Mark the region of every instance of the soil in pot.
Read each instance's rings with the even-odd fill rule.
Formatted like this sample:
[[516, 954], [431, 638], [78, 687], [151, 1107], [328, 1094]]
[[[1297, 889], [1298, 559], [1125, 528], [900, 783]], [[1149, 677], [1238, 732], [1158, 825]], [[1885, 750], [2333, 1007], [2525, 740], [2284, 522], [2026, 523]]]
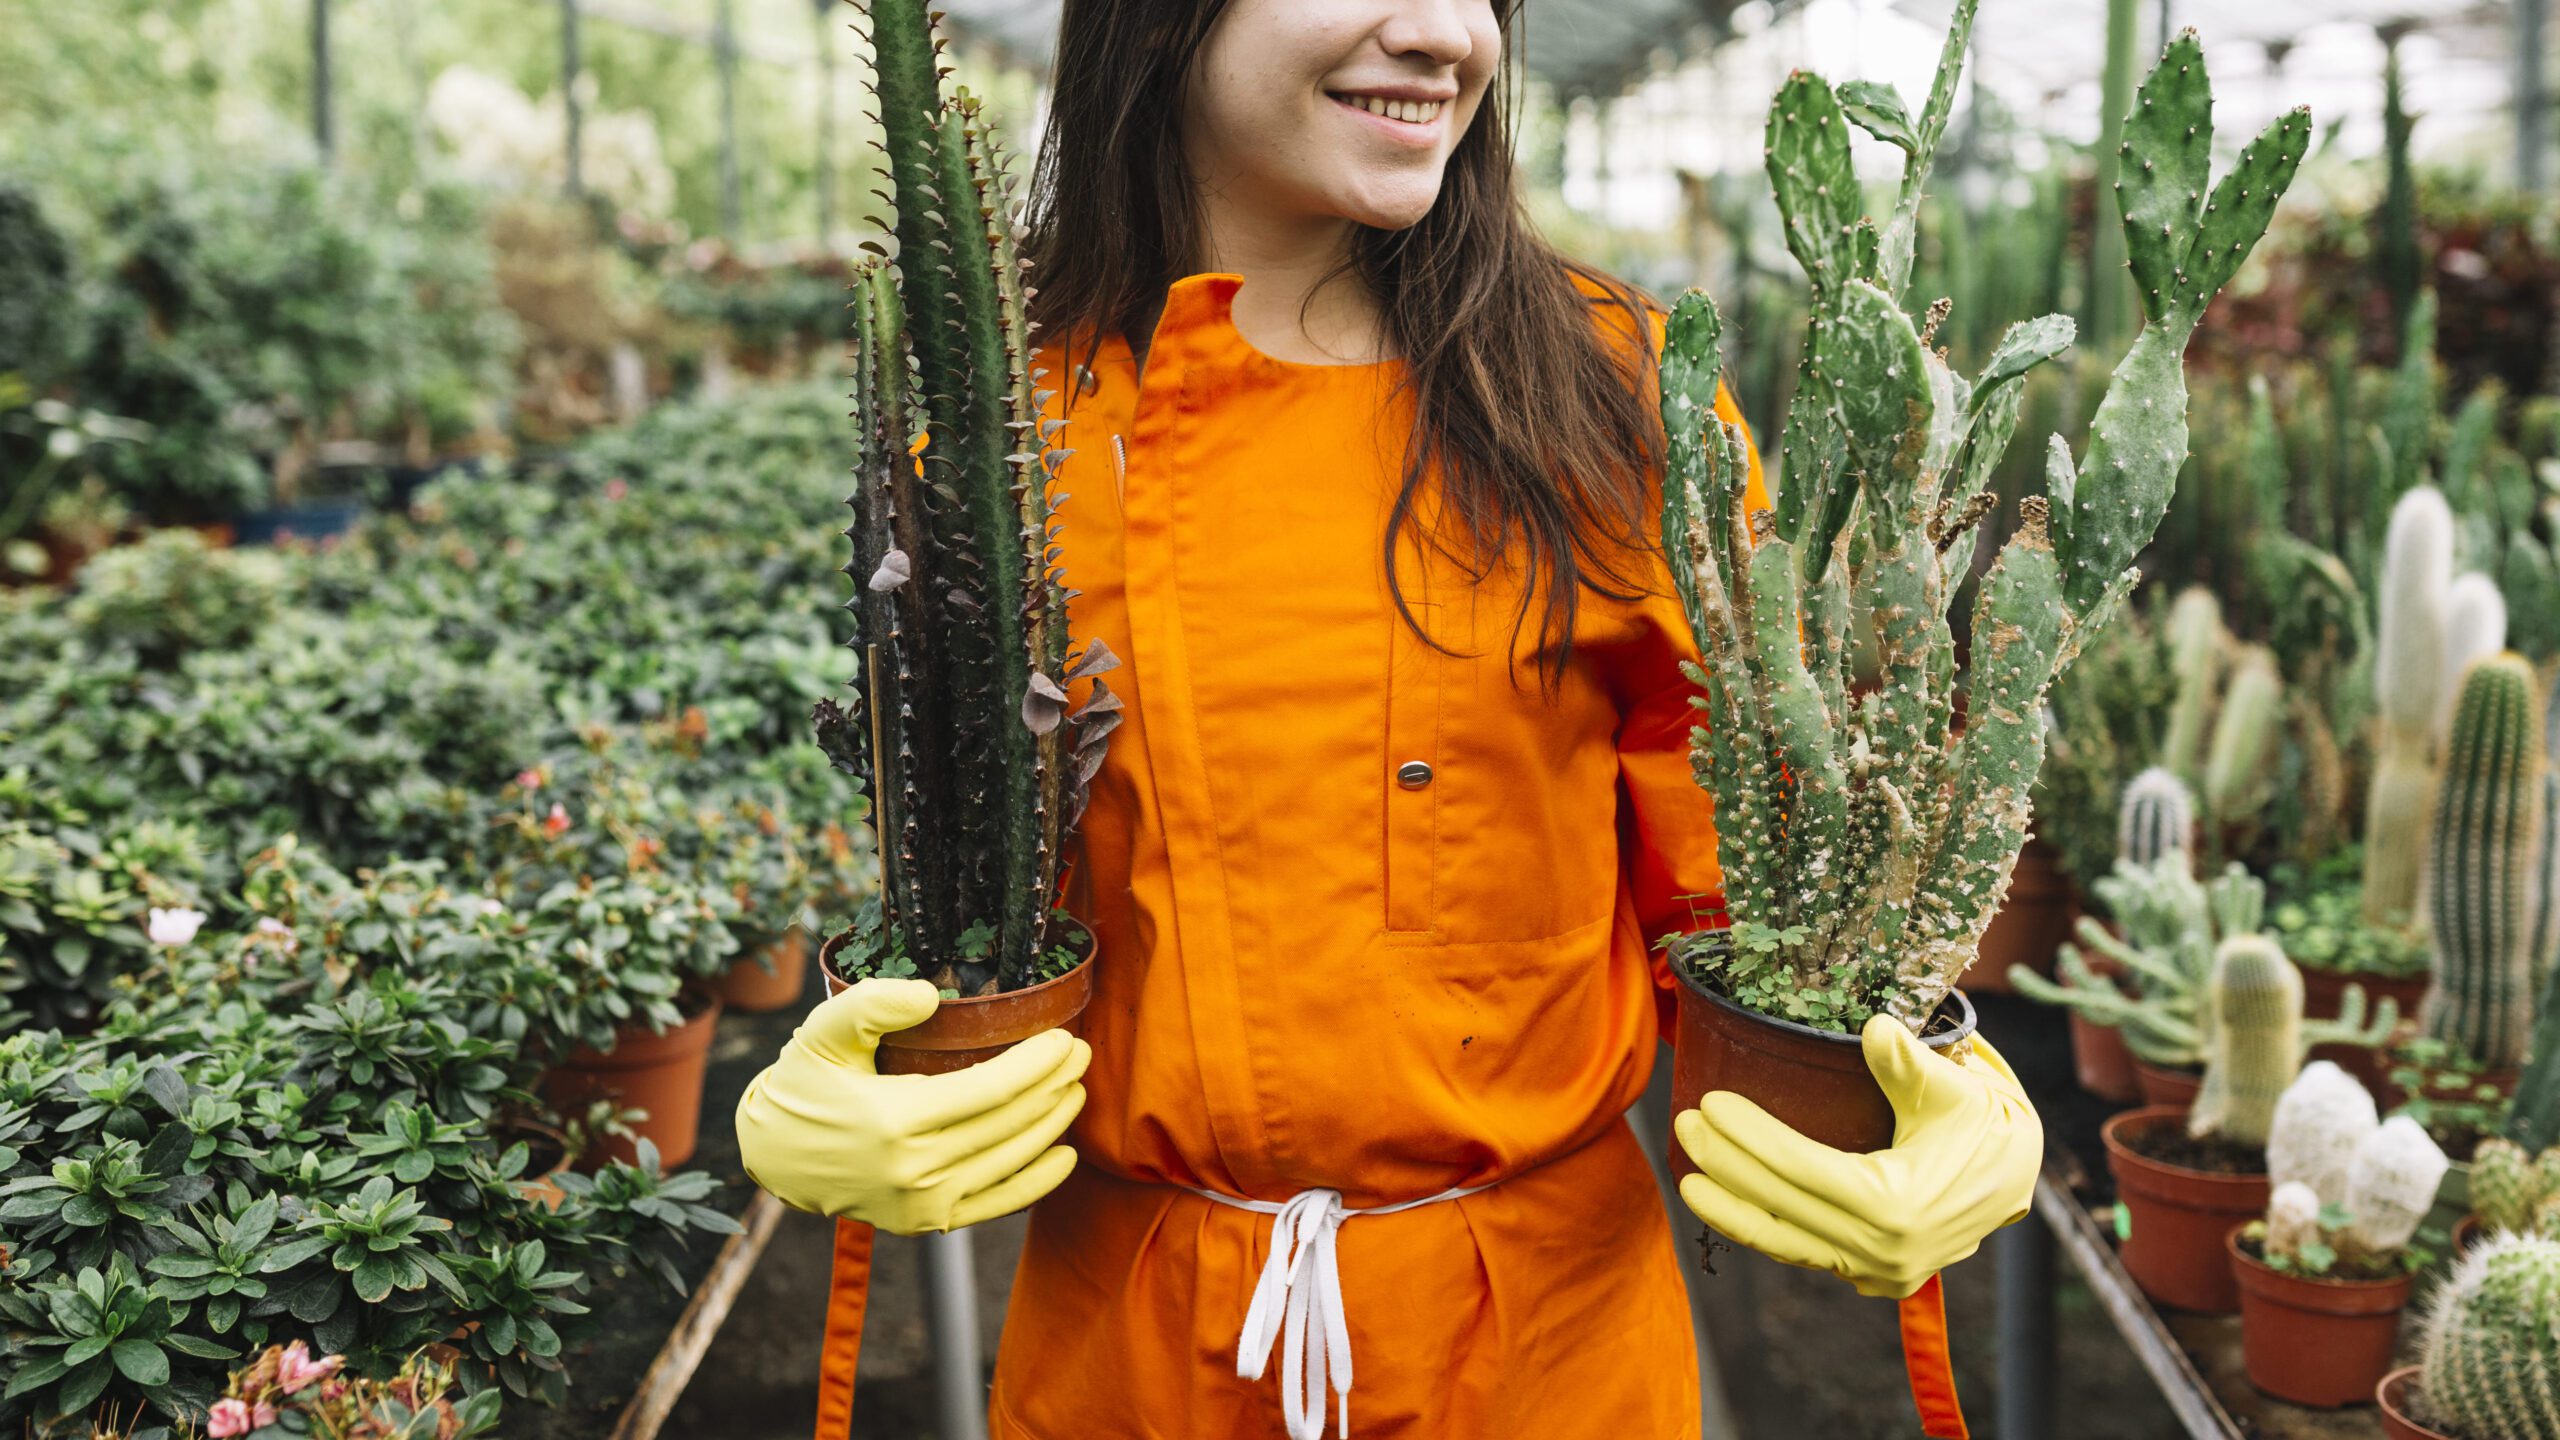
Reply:
[[[1083, 956], [1066, 974], [1024, 989], [983, 996], [945, 999], [923, 1024], [883, 1036], [875, 1059], [882, 1074], [948, 1074], [995, 1057], [1016, 1043], [1054, 1027], [1078, 1032], [1082, 1013], [1091, 999], [1096, 947], [1091, 931], [1080, 922], [1071, 922], [1067, 939]], [[839, 972], [838, 955], [853, 933], [847, 930], [827, 939], [820, 950], [820, 971], [830, 996], [849, 985]]]
[[2015, 963], [2049, 978], [2054, 972], [2058, 947], [2069, 939], [2080, 913], [2076, 893], [2060, 866], [2058, 853], [2039, 840], [2029, 839], [2014, 866], [2006, 898], [1981, 937], [1975, 962], [1964, 972], [1960, 986], [1972, 992], [2009, 993], [2008, 969]]
[[2189, 1109], [2201, 1086], [2201, 1070], [2196, 1068], [2159, 1066], [2135, 1056], [2133, 1066], [2141, 1101], [2147, 1106]]
[[2378, 1406], [2382, 1431], [2387, 1440], [2453, 1440], [2442, 1432], [2420, 1423], [2413, 1417], [2417, 1390], [2423, 1374], [2422, 1366], [2412, 1365], [2391, 1371], [2375, 1386], [2374, 1397]]
[[653, 1141], [663, 1166], [671, 1170], [687, 1162], [695, 1152], [708, 1051], [722, 1003], [711, 990], [689, 987], [677, 997], [683, 1020], [670, 1030], [654, 1033], [636, 1025], [621, 1031], [608, 1051], [578, 1046], [544, 1074], [544, 1098], [555, 1114], [575, 1114], [599, 1098], [611, 1098], [620, 1106], [646, 1111], [646, 1118], [634, 1124], [635, 1138], [603, 1137], [594, 1153], [577, 1157], [581, 1166], [636, 1159], [636, 1137]]
[[[1677, 965], [1683, 984], [1679, 993], [1672, 1088], [1673, 1113], [1691, 1108], [1709, 1091], [1731, 1090], [1755, 1101], [1777, 1119], [1818, 1142], [1857, 1154], [1890, 1146], [1894, 1128], [1893, 1111], [1866, 1064], [1858, 1035], [1817, 1029], [1757, 1013], [1705, 988]], [[1930, 1023], [1923, 1042], [1942, 1051], [1975, 1033], [1975, 1012], [1961, 991], [1951, 991]], [[1677, 1143], [1670, 1147], [1676, 1171], [1683, 1175], [1694, 1172]]]
[[806, 932], [795, 924], [768, 944], [744, 954], [712, 985], [727, 1009], [742, 1013], [765, 1013], [790, 1008], [798, 1003], [805, 987], [809, 955]]
[[2145, 1294], [2161, 1305], [2204, 1313], [2227, 1314], [2239, 1307], [2238, 1286], [2225, 1250], [2225, 1238], [2234, 1226], [2263, 1214], [2270, 1188], [2261, 1151], [2216, 1140], [2189, 1139], [2184, 1108], [2150, 1106], [2113, 1116], [2102, 1127], [2102, 1138], [2129, 1225], [2120, 1258]]
[[2244, 1363], [2251, 1384], [2266, 1394], [2300, 1405], [2329, 1408], [2365, 1403], [2391, 1366], [2401, 1315], [2411, 1293], [2413, 1278], [2405, 1273], [2372, 1280], [2338, 1279], [2283, 1273], [2265, 1264], [2259, 1245], [2244, 1238], [2245, 1221], [2231, 1229], [2225, 1242], [2240, 1293]]

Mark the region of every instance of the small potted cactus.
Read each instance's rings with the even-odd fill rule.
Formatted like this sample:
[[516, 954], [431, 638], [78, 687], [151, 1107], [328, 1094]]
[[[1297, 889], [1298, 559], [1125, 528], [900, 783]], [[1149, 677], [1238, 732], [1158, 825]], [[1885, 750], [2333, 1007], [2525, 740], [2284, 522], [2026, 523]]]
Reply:
[[2430, 1298], [2420, 1330], [2417, 1364], [2387, 1373], [2375, 1388], [2387, 1440], [2560, 1440], [2560, 1288], [2560, 1239], [2511, 1235], [2490, 1239], [2463, 1258]]
[[2456, 1226], [2452, 1237], [2456, 1253], [2468, 1251], [2477, 1239], [2500, 1234], [2539, 1234], [2560, 1240], [2560, 1144], [2545, 1149], [2537, 1156], [2504, 1135], [2481, 1141], [2471, 1158], [2468, 1195], [2471, 1212]]
[[867, 260], [852, 279], [857, 447], [851, 563], [861, 662], [856, 705], [821, 700], [814, 716], [817, 741], [832, 762], [864, 783], [882, 864], [881, 891], [819, 953], [830, 991], [863, 976], [922, 976], [942, 988], [946, 1002], [926, 1023], [884, 1041], [880, 1067], [891, 1072], [960, 1069], [1049, 1026], [1073, 1024], [1091, 991], [1092, 933], [1058, 907], [1064, 853], [1119, 705], [1098, 680], [1082, 703], [1071, 703], [1068, 687], [1117, 663], [1099, 642], [1073, 649], [1048, 489], [1065, 454], [1043, 420], [1007, 183], [989, 115], [968, 92], [944, 95], [938, 43], [922, 0], [880, 0], [870, 6], [881, 130], [899, 257]]
[[2309, 1104], [2279, 1105], [2278, 1131], [2269, 1138], [2269, 1172], [2274, 1184], [2264, 1218], [2233, 1228], [2227, 1243], [2241, 1301], [2244, 1364], [2251, 1383], [2265, 1393], [2303, 1406], [2332, 1407], [2364, 1403], [2392, 1363], [2400, 1313], [2409, 1298], [2415, 1274], [2432, 1257], [2414, 1241], [2449, 1162], [2426, 1132], [2406, 1116], [2379, 1122], [2367, 1091], [2335, 1065], [2315, 1061], [2287, 1092], [2321, 1091]]
[[[1767, 163], [1788, 242], [1812, 285], [1809, 337], [1784, 437], [1786, 481], [1773, 512], [1747, 509], [1744, 439], [1712, 419], [1721, 321], [1702, 293], [1684, 294], [1669, 316], [1659, 382], [1668, 446], [1662, 529], [1673, 579], [1700, 651], [1694, 765], [1715, 802], [1727, 926], [1665, 937], [1681, 985], [1672, 1095], [1684, 1108], [1709, 1089], [1740, 1090], [1797, 1130], [1845, 1150], [1888, 1145], [1893, 1115], [1861, 1062], [1854, 1031], [1875, 1013], [1889, 1015], [1934, 1045], [1962, 1044], [1973, 1019], [1956, 985], [2003, 897], [2028, 829], [2030, 796], [2044, 752], [2043, 700], [2057, 674], [2132, 589], [2132, 560], [2159, 526], [2187, 448], [2182, 354], [2207, 305], [2261, 236], [2309, 141], [2307, 112], [2283, 115], [2210, 186], [2210, 88], [2193, 31], [2170, 43], [2127, 119], [2119, 200], [2146, 323], [2110, 379], [2079, 458], [2057, 439], [2047, 453], [2047, 493], [2021, 502], [2021, 522], [1980, 582], [1961, 694], [1949, 610], [1967, 576], [1973, 530], [1994, 504], [1986, 482], [2015, 431], [2026, 373], [2069, 345], [2071, 321], [2053, 315], [2012, 326], [1980, 375], [1960, 378], [1928, 344], [1943, 308], [1916, 322], [1902, 307], [1921, 193], [1955, 93], [1975, 7], [1958, 3], [1930, 98], [1915, 119], [1889, 88], [1794, 74], [1779, 91], [1768, 125]], [[1899, 205], [1883, 223], [1862, 217], [1847, 133], [1854, 124], [1906, 153]], [[1850, 653], [1872, 642], [1879, 683], [1861, 693], [1846, 682]]]
[[[2124, 1265], [2146, 1294], [2164, 1305], [2208, 1313], [2227, 1313], [2238, 1306], [2238, 1291], [2222, 1251], [2230, 1227], [2263, 1211], [2269, 1196], [2268, 1147], [2279, 1112], [2318, 1033], [2301, 1019], [2301, 976], [2271, 937], [2243, 930], [2220, 939], [2192, 1023], [2205, 1062], [2200, 1087], [2190, 1107], [2152, 1106], [2111, 1117], [2100, 1133], [2130, 1226], [2121, 1251]], [[2387, 1032], [2398, 1016], [2387, 1001], [2376, 1016], [2375, 1031]]]

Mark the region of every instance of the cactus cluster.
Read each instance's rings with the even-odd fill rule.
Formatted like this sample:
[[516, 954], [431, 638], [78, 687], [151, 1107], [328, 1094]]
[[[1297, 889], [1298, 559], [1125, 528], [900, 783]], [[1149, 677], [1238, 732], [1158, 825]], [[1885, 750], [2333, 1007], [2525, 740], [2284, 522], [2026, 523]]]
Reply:
[[2512, 1140], [2495, 1136], [2478, 1144], [2471, 1161], [2470, 1200], [2473, 1212], [2493, 1232], [2536, 1232], [2560, 1239], [2560, 1145], [2547, 1148], [2537, 1156]]
[[2547, 768], [2541, 696], [2532, 669], [2522, 658], [2507, 651], [2475, 662], [2462, 680], [2428, 838], [2423, 883], [2435, 978], [2421, 1015], [2427, 1031], [2485, 1068], [2521, 1065], [2533, 1034], [2540, 904], [2546, 901], [2541, 848]]
[[[1833, 87], [1801, 72], [1783, 85], [1769, 118], [1767, 160], [1790, 247], [1812, 283], [1811, 319], [1797, 397], [1786, 421], [1776, 510], [1750, 513], [1743, 437], [1713, 419], [1721, 322], [1702, 293], [1684, 294], [1669, 317], [1659, 383], [1669, 450], [1661, 530], [1701, 657], [1693, 761], [1715, 800], [1727, 911], [1748, 944], [1712, 935], [1675, 937], [1676, 955], [1746, 1006], [1842, 1030], [1881, 1010], [1919, 1029], [1973, 958], [2026, 836], [2030, 796], [2044, 752], [2043, 698], [2056, 675], [2132, 588], [2132, 563], [2164, 513], [2188, 447], [2182, 356], [2203, 310], [2261, 236], [2309, 141], [2307, 113], [2286, 114], [2243, 150], [2230, 174], [2210, 183], [2210, 94], [2201, 47], [2191, 31], [2169, 44], [2125, 120], [2118, 191], [2126, 249], [2147, 320], [2114, 371], [2077, 459], [2057, 437], [2047, 449], [2046, 496], [2031, 498], [1978, 588], [1959, 724], [1957, 655], [1948, 612], [1968, 571], [1971, 532], [1993, 504], [1985, 483], [2015, 432], [2027, 372], [2070, 344], [2072, 322], [2054, 315], [2013, 326], [1979, 375], [1958, 377], [1901, 304], [1918, 201], [1952, 102], [1976, 7], [1959, 0], [1930, 97], [1916, 120], [1884, 86]], [[1852, 124], [1905, 151], [1902, 201], [1883, 225], [1862, 216], [1847, 134]], [[1880, 681], [1863, 692], [1846, 683], [1854, 626], [1874, 644]]]
[[862, 666], [854, 704], [818, 703], [816, 739], [832, 762], [865, 783], [884, 868], [878, 928], [865, 938], [874, 955], [899, 955], [946, 988], [975, 995], [1026, 984], [1052, 944], [1059, 863], [1119, 703], [1101, 683], [1069, 714], [1066, 685], [1116, 662], [1098, 641], [1073, 654], [1049, 486], [1066, 454], [1044, 420], [1005, 164], [988, 111], [964, 90], [946, 95], [940, 45], [922, 0], [869, 0], [874, 84], [896, 248], [860, 265], [851, 286], [857, 471], [850, 563]]
[[2191, 855], [2195, 832], [2195, 809], [2192, 793], [2175, 772], [2164, 766], [2152, 766], [2128, 781], [2119, 802], [2118, 861], [2147, 870], [2168, 854]]
[[2560, 1440], [2560, 1268], [2560, 1239], [2510, 1235], [2492, 1238], [2471, 1251], [2432, 1296], [2420, 1331], [2417, 1418], [2455, 1440]]

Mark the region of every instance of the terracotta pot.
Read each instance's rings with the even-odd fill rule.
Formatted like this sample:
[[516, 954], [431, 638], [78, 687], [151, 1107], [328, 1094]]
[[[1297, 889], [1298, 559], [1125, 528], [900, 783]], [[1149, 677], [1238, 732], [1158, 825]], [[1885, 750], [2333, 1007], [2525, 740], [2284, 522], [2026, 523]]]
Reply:
[[2160, 1305], [2211, 1314], [2227, 1314], [2239, 1307], [2239, 1289], [2224, 1250], [2224, 1238], [2234, 1225], [2263, 1214], [2271, 1186], [2266, 1175], [2227, 1175], [2194, 1170], [2153, 1160], [2129, 1147], [2128, 1139], [2185, 1122], [2185, 1110], [2177, 1107], [2147, 1107], [2111, 1116], [2101, 1133], [2120, 1197], [2131, 1223], [2120, 1252], [2122, 1261], [2144, 1293]]
[[2459, 1259], [2467, 1255], [2475, 1243], [2481, 1239], [2484, 1228], [2477, 1215], [2466, 1214], [2456, 1221], [2450, 1235], [2450, 1244], [2453, 1257]]
[[2049, 978], [2054, 972], [2057, 947], [2069, 939], [2079, 914], [2078, 896], [2059, 864], [2058, 852], [2044, 842], [2029, 838], [2013, 867], [2007, 897], [1980, 939], [1976, 961], [1966, 970], [1959, 984], [1972, 992], [2012, 993], [2007, 971], [2016, 963]]
[[2092, 1023], [2075, 1010], [2068, 1015], [2076, 1077], [2081, 1088], [2097, 1098], [2120, 1105], [2130, 1105], [2143, 1099], [2133, 1056], [2118, 1027]]
[[2225, 1244], [2240, 1293], [2244, 1362], [2250, 1383], [2266, 1394], [2300, 1405], [2328, 1408], [2365, 1403], [2391, 1365], [2402, 1311], [2409, 1298], [2414, 1278], [2406, 1274], [2387, 1280], [2363, 1281], [2325, 1279], [2282, 1273], [2247, 1253], [2240, 1242], [2246, 1221], [2230, 1229]]
[[2146, 1106], [2173, 1108], [2182, 1112], [2190, 1108], [2201, 1087], [2201, 1071], [2194, 1069], [2165, 1067], [2134, 1057], [2132, 1062], [2141, 1099]]
[[795, 924], [762, 948], [743, 955], [711, 985], [727, 1009], [742, 1013], [766, 1013], [796, 1006], [804, 990], [809, 954], [805, 930]]
[[[1708, 990], [1675, 965], [1681, 973], [1672, 1084], [1673, 1113], [1691, 1109], [1708, 1091], [1731, 1090], [1755, 1101], [1777, 1119], [1820, 1143], [1861, 1154], [1892, 1144], [1895, 1114], [1866, 1064], [1859, 1037], [1758, 1014]], [[1977, 1017], [1962, 991], [1950, 991], [1924, 1043], [1941, 1051], [1974, 1033]], [[1679, 1174], [1695, 1173], [1682, 1147], [1675, 1143], [1669, 1149]]]
[[556, 1181], [556, 1177], [569, 1169], [574, 1158], [567, 1135], [558, 1128], [527, 1116], [501, 1117], [494, 1126], [504, 1140], [526, 1140], [532, 1152], [531, 1172], [514, 1181], [520, 1193], [555, 1212], [566, 1197], [566, 1192]]
[[2410, 1414], [2423, 1366], [2412, 1365], [2389, 1371], [2376, 1385], [2374, 1395], [2379, 1411], [2382, 1432], [2387, 1440], [2454, 1440], [2442, 1432], [2417, 1422]]
[[[2402, 1022], [2413, 1021], [2432, 984], [2432, 974], [2398, 977], [2351, 973], [2305, 966], [2300, 969], [2304, 984], [2304, 1019], [2329, 1020], [2339, 1017], [2348, 985], [2361, 985], [2366, 993], [2369, 1017], [2386, 997], [2396, 1002]], [[2331, 1042], [2314, 1047], [2307, 1058], [2332, 1060], [2360, 1081], [2379, 1098], [2388, 1090], [2389, 1059], [2386, 1047], [2364, 1047]]]
[[[1080, 1018], [1092, 994], [1095, 943], [1089, 929], [1074, 921], [1071, 938], [1084, 952], [1084, 958], [1066, 974], [1025, 989], [988, 996], [945, 1000], [923, 1024], [883, 1037], [875, 1061], [883, 1074], [936, 1074], [953, 1072], [995, 1057], [1018, 1042], [1052, 1027], [1080, 1031]], [[830, 997], [848, 986], [837, 972], [836, 956], [851, 934], [849, 930], [827, 939], [820, 950], [820, 971]]]
[[[695, 1151], [708, 1051], [721, 1006], [718, 996], [707, 989], [688, 988], [679, 998], [679, 1006], [692, 1012], [679, 1025], [660, 1033], [635, 1025], [623, 1029], [607, 1051], [579, 1045], [544, 1074], [544, 1097], [555, 1113], [575, 1114], [597, 1098], [610, 1097], [623, 1106], [645, 1110], [647, 1118], [635, 1124], [636, 1135], [654, 1142], [662, 1164], [670, 1170], [688, 1161]], [[577, 1157], [581, 1165], [636, 1158], [634, 1139], [606, 1137], [597, 1153]]]

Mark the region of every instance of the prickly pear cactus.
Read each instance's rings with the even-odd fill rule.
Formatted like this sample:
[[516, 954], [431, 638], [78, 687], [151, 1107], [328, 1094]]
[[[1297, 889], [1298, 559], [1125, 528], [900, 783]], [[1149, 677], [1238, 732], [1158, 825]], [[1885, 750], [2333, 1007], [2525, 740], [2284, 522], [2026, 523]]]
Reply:
[[2473, 1249], [2434, 1293], [2421, 1328], [2417, 1418], [2456, 1440], [2560, 1440], [2560, 1304], [2560, 1239], [2512, 1235], [2492, 1238]]
[[2316, 1193], [2320, 1205], [2345, 1203], [2349, 1171], [2358, 1147], [2381, 1126], [2376, 1104], [2366, 1087], [2330, 1060], [2318, 1060], [2305, 1065], [2280, 1098], [2271, 1121], [2266, 1147], [2268, 1174], [2274, 1184], [2301, 1183]]
[[854, 703], [819, 702], [816, 739], [834, 764], [865, 782], [882, 853], [881, 929], [867, 938], [877, 953], [903, 956], [936, 983], [973, 995], [1025, 984], [1049, 944], [1060, 859], [1119, 704], [1098, 681], [1085, 705], [1068, 714], [1066, 683], [1117, 663], [1098, 642], [1072, 657], [1048, 486], [1065, 455], [1042, 422], [1006, 177], [993, 125], [976, 98], [944, 92], [939, 47], [922, 0], [869, 0], [878, 108], [898, 252], [861, 265], [852, 284], [857, 455], [851, 563], [863, 671]]
[[2140, 773], [2127, 783], [2119, 804], [2119, 860], [2145, 869], [2157, 863], [2160, 857], [2171, 852], [2190, 854], [2195, 825], [2194, 803], [2188, 787], [2168, 768], [2156, 765]]
[[2407, 493], [2395, 506], [2388, 527], [2379, 592], [2379, 615], [2374, 682], [2379, 717], [2374, 773], [2368, 790], [2362, 895], [2368, 924], [2407, 927], [2416, 917], [2428, 815], [2434, 790], [2433, 727], [2442, 687], [2440, 666], [2445, 639], [2447, 594], [2452, 580], [2454, 521], [2442, 494], [2424, 485]]
[[[1743, 440], [1712, 419], [1720, 322], [1703, 293], [1685, 294], [1668, 319], [1660, 402], [1669, 443], [1662, 534], [1702, 657], [1695, 766], [1715, 801], [1732, 934], [1675, 938], [1675, 957], [1752, 1009], [1846, 1030], [1879, 1010], [1920, 1028], [1973, 957], [2026, 836], [2030, 793], [2045, 750], [2042, 701], [2055, 676], [2132, 587], [2131, 561], [2159, 525], [2187, 450], [2182, 354], [2204, 309], [2260, 237], [2309, 140], [2308, 114], [2293, 111], [2244, 148], [2231, 174], [2209, 184], [2210, 98], [2200, 46], [2190, 31], [2168, 46], [2125, 122], [2119, 202], [2147, 322], [2116, 368], [2078, 458], [2057, 440], [2048, 450], [2047, 494], [2021, 502], [2021, 522], [1979, 583], [1960, 729], [1950, 606], [1968, 573], [1969, 535], [1992, 503], [1984, 487], [2015, 431], [2026, 373], [2069, 345], [2072, 322], [2055, 315], [2013, 326], [1978, 376], [1954, 375], [1901, 302], [1912, 223], [1969, 39], [1974, 3], [1959, 0], [1930, 98], [1917, 120], [1881, 85], [1838, 91], [1809, 73], [1788, 79], [1769, 117], [1767, 159], [1789, 245], [1812, 282], [1810, 327], [1774, 512], [1746, 513]], [[1883, 225], [1860, 216], [1847, 129], [1854, 123], [1906, 152], [1902, 203]], [[1860, 695], [1847, 684], [1846, 656], [1871, 640], [1881, 683]]]
[[2533, 900], [2541, 871], [2538, 845], [2544, 797], [2543, 715], [2531, 665], [2507, 651], [2474, 663], [2463, 682], [2429, 839], [2425, 886], [2435, 978], [2422, 1013], [2429, 1034], [2450, 1043], [2483, 1067], [2517, 1066], [2525, 1059], [2533, 1024], [2534, 925]]
[[2243, 1145], [2265, 1146], [2279, 1101], [2302, 1064], [2301, 1012], [2303, 989], [2300, 974], [2270, 937], [2238, 934], [2220, 943], [2207, 989], [2204, 1070], [2200, 1090], [2190, 1110], [2187, 1129], [2192, 1137], [2219, 1136]]

